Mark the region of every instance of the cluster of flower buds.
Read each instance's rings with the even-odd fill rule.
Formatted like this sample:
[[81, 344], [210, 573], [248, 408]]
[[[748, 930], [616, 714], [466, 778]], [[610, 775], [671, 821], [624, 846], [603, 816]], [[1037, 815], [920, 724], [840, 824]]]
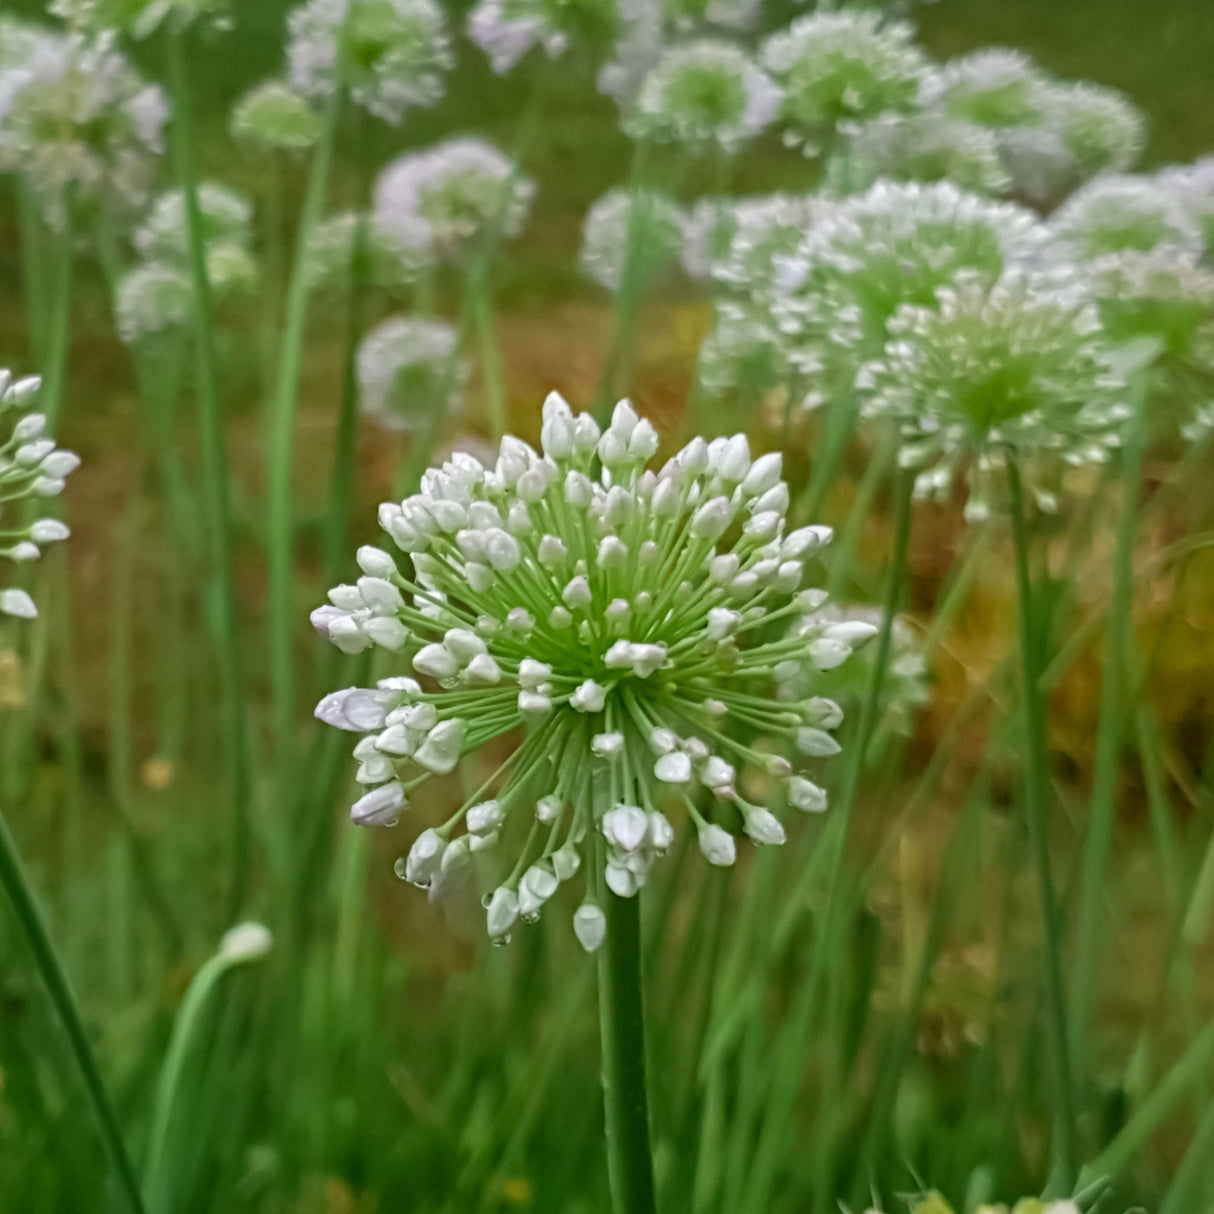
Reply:
[[[461, 454], [425, 475], [419, 494], [381, 506], [379, 521], [405, 560], [377, 547], [360, 549], [358, 583], [337, 588], [312, 616], [316, 629], [347, 653], [377, 645], [410, 661], [411, 675], [328, 695], [317, 710], [321, 720], [364, 735], [355, 752], [366, 793], [353, 806], [354, 820], [372, 825], [396, 821], [415, 788], [501, 736], [523, 733], [502, 764], [446, 822], [422, 833], [398, 871], [416, 884], [439, 889], [465, 867], [470, 854], [518, 837], [517, 860], [487, 902], [490, 935], [503, 939], [517, 919], [534, 919], [559, 886], [585, 866], [593, 891], [574, 919], [579, 939], [592, 946], [602, 939], [601, 896], [633, 896], [674, 839], [677, 818], [689, 819], [711, 864], [733, 864], [737, 832], [768, 845], [785, 840], [778, 812], [785, 804], [811, 813], [825, 807], [825, 793], [797, 767], [839, 750], [830, 733], [843, 718], [837, 705], [812, 693], [812, 674], [804, 698], [779, 700], [772, 692], [798, 666], [835, 666], [872, 635], [872, 626], [828, 627], [812, 646], [787, 627], [821, 600], [801, 588], [805, 563], [830, 541], [829, 528], [785, 526], [790, 497], [776, 452], [753, 459], [745, 436], [693, 441], [656, 471], [645, 467], [660, 446], [656, 429], [621, 401], [605, 430], [552, 394], [542, 408], [541, 453], [514, 437], [505, 437], [493, 468]], [[754, 805], [743, 793], [759, 785], [770, 804]]]
[[[77, 455], [57, 448], [54, 440], [47, 435], [47, 417], [30, 411], [40, 386], [39, 377], [14, 378], [9, 370], [0, 369], [0, 557], [20, 563], [38, 560], [45, 545], [69, 538], [68, 527], [56, 518], [42, 518], [30, 523], [22, 516], [27, 502], [56, 497], [63, 491], [68, 476], [80, 465]], [[0, 589], [0, 615], [29, 619], [37, 617], [36, 605], [24, 589]]]

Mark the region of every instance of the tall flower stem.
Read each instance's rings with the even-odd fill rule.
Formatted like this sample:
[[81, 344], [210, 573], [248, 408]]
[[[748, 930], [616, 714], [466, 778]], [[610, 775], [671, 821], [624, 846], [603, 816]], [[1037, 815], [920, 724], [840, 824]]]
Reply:
[[1043, 973], [1048, 1040], [1057, 1112], [1054, 1139], [1058, 1183], [1069, 1192], [1076, 1175], [1076, 1107], [1071, 1067], [1062, 958], [1060, 913], [1052, 873], [1049, 832], [1049, 793], [1045, 709], [1042, 690], [1042, 639], [1036, 614], [1029, 562], [1029, 542], [1021, 477], [1016, 457], [1009, 456], [1007, 465], [1017, 591], [1023, 686], [1022, 690], [1027, 761], [1024, 785], [1025, 806], [1037, 876], [1044, 928]]
[[106, 1092], [75, 1000], [25, 875], [19, 853], [4, 816], [0, 812], [0, 883], [11, 900], [19, 923], [67, 1036], [73, 1057], [79, 1070], [126, 1207], [132, 1214], [146, 1214], [132, 1162], [126, 1149], [116, 1115]]
[[226, 750], [231, 772], [233, 873], [230, 900], [234, 910], [244, 901], [248, 882], [251, 845], [249, 815], [251, 783], [241, 660], [239, 651], [232, 563], [228, 464], [216, 372], [210, 289], [194, 155], [195, 142], [186, 68], [185, 30], [173, 30], [168, 37], [168, 68], [175, 124], [174, 153], [178, 184], [184, 199], [193, 290], [191, 308], [196, 360], [196, 399], [202, 447], [203, 494], [211, 581], [211, 600], [223, 693]]
[[639, 898], [621, 898], [604, 889], [602, 901], [607, 923], [606, 939], [599, 953], [600, 1022], [602, 1046], [602, 1070], [609, 1170], [614, 1214], [655, 1214], [656, 1209], [647, 1100], [641, 964], [641, 944]]
[[1123, 723], [1132, 715], [1122, 701], [1127, 683], [1134, 582], [1134, 546], [1137, 533], [1141, 471], [1146, 435], [1143, 381], [1140, 377], [1122, 449], [1122, 478], [1125, 494], [1116, 540], [1112, 600], [1110, 604], [1088, 832], [1084, 850], [1071, 1005], [1070, 1051], [1077, 1064], [1081, 1063], [1099, 962], [1105, 878], [1114, 824], [1118, 768], [1124, 730]]

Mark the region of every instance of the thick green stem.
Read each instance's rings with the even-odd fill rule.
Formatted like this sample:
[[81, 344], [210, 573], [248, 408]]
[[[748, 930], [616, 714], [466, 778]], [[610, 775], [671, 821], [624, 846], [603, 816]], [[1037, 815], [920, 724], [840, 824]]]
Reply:
[[225, 739], [231, 776], [233, 874], [230, 900], [233, 911], [243, 903], [247, 892], [251, 846], [249, 816], [251, 781], [241, 658], [239, 650], [230, 541], [230, 511], [228, 466], [215, 363], [210, 285], [207, 270], [204, 232], [194, 160], [195, 139], [185, 63], [184, 30], [168, 35], [168, 62], [175, 126], [174, 151], [178, 184], [184, 198], [192, 283], [191, 317], [195, 344], [196, 401], [202, 450], [202, 470], [211, 581], [210, 612], [216, 634], [224, 708]]
[[1029, 542], [1019, 467], [1014, 457], [1009, 457], [1008, 468], [1016, 575], [1023, 684], [1024, 723], [1027, 758], [1024, 787], [1025, 806], [1037, 874], [1044, 929], [1043, 967], [1048, 1039], [1057, 1113], [1054, 1134], [1058, 1180], [1068, 1192], [1076, 1176], [1076, 1109], [1071, 1068], [1062, 959], [1060, 914], [1053, 881], [1049, 833], [1049, 791], [1045, 712], [1042, 690], [1042, 639], [1038, 633], [1028, 555]]
[[1110, 606], [1088, 832], [1083, 858], [1080, 901], [1071, 1002], [1071, 1054], [1076, 1066], [1081, 1066], [1099, 962], [1106, 871], [1114, 823], [1118, 771], [1124, 722], [1129, 715], [1123, 701], [1129, 651], [1134, 582], [1134, 548], [1136, 536], [1141, 467], [1145, 440], [1145, 410], [1140, 391], [1124, 443], [1122, 465], [1125, 498], [1117, 534], [1112, 602]]
[[614, 1214], [654, 1214], [656, 1209], [645, 1076], [644, 1018], [643, 1014], [639, 900], [604, 891], [602, 900], [607, 922], [606, 939], [599, 954], [600, 1021], [602, 1046], [602, 1071], [609, 1170]]
[[0, 812], [0, 883], [11, 900], [19, 923], [67, 1036], [96, 1118], [103, 1142], [126, 1206], [134, 1214], [144, 1214], [144, 1206], [133, 1167], [125, 1146], [117, 1118], [104, 1087], [76, 1002], [26, 878], [17, 848], [4, 817]]

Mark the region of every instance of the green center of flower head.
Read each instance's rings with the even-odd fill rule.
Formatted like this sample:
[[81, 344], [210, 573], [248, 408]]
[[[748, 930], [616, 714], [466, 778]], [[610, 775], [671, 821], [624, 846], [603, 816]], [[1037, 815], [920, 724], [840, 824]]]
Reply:
[[347, 31], [347, 53], [351, 63], [364, 70], [373, 70], [389, 52], [400, 46], [403, 37], [407, 42], [411, 34], [415, 38], [421, 34], [403, 21], [396, 7], [387, 0], [360, 0], [349, 13]]
[[[372, 788], [352, 809], [358, 823], [388, 824], [400, 817], [410, 790], [501, 735], [520, 730], [526, 735], [498, 770], [440, 827], [423, 832], [399, 871], [419, 886], [445, 882], [477, 851], [508, 835], [520, 841], [518, 860], [489, 902], [489, 933], [503, 938], [517, 917], [531, 918], [584, 861], [598, 860], [608, 887], [621, 897], [635, 894], [675, 833], [663, 810], [681, 804], [710, 862], [728, 864], [736, 858], [733, 834], [709, 820], [701, 793], [711, 797], [758, 842], [782, 843], [785, 832], [772, 808], [824, 809], [822, 789], [794, 771], [794, 756], [825, 756], [839, 749], [828, 731], [842, 719], [837, 704], [816, 696], [777, 703], [772, 687], [811, 684], [799, 670], [834, 668], [876, 629], [855, 619], [788, 627], [817, 613], [826, 596], [801, 587], [805, 560], [830, 539], [825, 527], [785, 528], [789, 497], [777, 453], [752, 460], [745, 437], [692, 442], [656, 472], [645, 467], [658, 448], [658, 433], [621, 401], [606, 432], [554, 395], [543, 406], [542, 456], [518, 439], [506, 438], [493, 471], [464, 455], [426, 474], [419, 495], [381, 507], [380, 523], [412, 563], [407, 574], [381, 549], [360, 550], [361, 580], [335, 590], [312, 618], [316, 628], [348, 653], [377, 645], [409, 657], [413, 675], [327, 696], [318, 709], [321, 720], [368, 735], [355, 748], [361, 781]], [[763, 807], [742, 796], [743, 775], [763, 788]], [[579, 911], [581, 927], [600, 921], [593, 905]]]
[[739, 74], [716, 65], [689, 65], [672, 78], [667, 86], [666, 101], [672, 111], [695, 117], [709, 128], [737, 121], [744, 111], [747, 99], [745, 82]]

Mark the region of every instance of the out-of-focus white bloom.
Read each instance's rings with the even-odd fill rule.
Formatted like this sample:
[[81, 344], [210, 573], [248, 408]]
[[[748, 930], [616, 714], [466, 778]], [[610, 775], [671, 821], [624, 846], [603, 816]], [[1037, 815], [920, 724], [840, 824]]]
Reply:
[[128, 272], [117, 285], [114, 304], [116, 323], [120, 338], [130, 345], [150, 335], [172, 331], [186, 324], [189, 319], [193, 290], [190, 274], [177, 266], [161, 262], [140, 264]]
[[682, 219], [677, 206], [668, 198], [647, 190], [634, 191], [612, 190], [595, 202], [589, 210], [584, 223], [579, 265], [584, 274], [611, 291], [617, 291], [627, 278], [637, 289], [658, 277], [677, 260], [682, 240]]
[[[185, 202], [181, 190], [174, 189], [161, 194], [153, 203], [148, 214], [134, 235], [133, 243], [142, 256], [149, 259], [160, 258], [184, 262], [188, 259], [189, 241]], [[202, 237], [205, 245], [222, 242], [248, 247], [251, 243], [252, 203], [245, 195], [223, 184], [209, 181], [198, 185], [198, 198]]]
[[932, 307], [940, 290], [970, 281], [992, 284], [1008, 266], [1041, 261], [1050, 243], [1050, 233], [1031, 211], [964, 192], [950, 183], [878, 182], [865, 194], [841, 200], [810, 229], [794, 254], [783, 261], [782, 275], [773, 294], [772, 313], [789, 346], [791, 360], [809, 375], [830, 366], [849, 371], [885, 346], [888, 321], [903, 304]]
[[891, 20], [876, 10], [860, 10], [809, 14], [795, 21], [787, 30], [771, 37], [763, 47], [762, 62], [784, 91], [782, 114], [790, 144], [805, 143], [807, 153], [816, 153], [818, 139], [842, 121], [862, 121], [890, 111], [913, 110], [929, 65], [926, 57], [913, 41], [913, 29], [907, 22]]
[[1039, 89], [1038, 98], [1048, 129], [1057, 133], [1075, 162], [1078, 180], [1084, 180], [1104, 171], [1123, 172], [1131, 168], [1141, 154], [1146, 142], [1147, 126], [1144, 114], [1119, 90], [1084, 81], [1059, 83], [1050, 82]]
[[259, 922], [245, 922], [231, 928], [222, 938], [219, 951], [224, 958], [237, 963], [246, 963], [261, 959], [268, 955], [273, 947], [273, 935], [269, 928]]
[[146, 196], [161, 145], [161, 132], [168, 113], [161, 90], [144, 83], [107, 34], [87, 42], [77, 36], [38, 36], [21, 65], [0, 68], [0, 172], [20, 172], [40, 194], [54, 223], [63, 222], [68, 193], [75, 201], [126, 210], [138, 207]]
[[346, 212], [321, 221], [310, 230], [304, 257], [304, 272], [310, 287], [346, 289], [353, 277], [366, 284], [382, 287], [394, 287], [415, 280], [424, 265], [426, 248], [401, 241], [395, 232], [385, 230], [375, 216]]
[[1185, 211], [1201, 228], [1207, 255], [1214, 247], [1214, 156], [1200, 158], [1192, 164], [1172, 166], [1160, 172], [1156, 178], [1159, 184], [1173, 195]]
[[[80, 464], [79, 458], [72, 452], [59, 449], [47, 432], [47, 418], [33, 410], [40, 384], [38, 377], [15, 379], [9, 370], [0, 368], [0, 558], [20, 564], [39, 559], [43, 546], [69, 538], [68, 528], [57, 519], [44, 518], [29, 522], [26, 512], [28, 505], [57, 496], [63, 491], [67, 478]], [[31, 597], [23, 589], [0, 589], [0, 615], [30, 620], [38, 615]]]
[[848, 132], [845, 147], [830, 160], [827, 185], [832, 192], [846, 194], [868, 189], [880, 178], [931, 182], [950, 181], [962, 189], [981, 194], [1001, 194], [1012, 184], [1001, 158], [999, 142], [992, 130], [930, 111], [920, 113], [883, 115]]
[[663, 19], [662, 5], [651, 0], [619, 0], [617, 35], [613, 59], [602, 68], [598, 80], [598, 89], [622, 106], [635, 98], [647, 73], [660, 58], [663, 44]]
[[306, 98], [283, 81], [269, 80], [253, 88], [240, 99], [233, 108], [230, 121], [230, 130], [234, 138], [251, 144], [290, 151], [299, 151], [314, 145], [321, 135], [321, 120]]
[[[838, 750], [829, 733], [842, 720], [838, 707], [817, 698], [779, 702], [770, 695], [777, 666], [804, 654], [804, 639], [773, 637], [767, 623], [796, 609], [805, 561], [831, 539], [827, 527], [786, 528], [787, 494], [778, 453], [752, 458], [745, 436], [693, 441], [658, 470], [646, 467], [660, 445], [656, 429], [621, 401], [605, 431], [554, 394], [544, 404], [540, 429], [542, 454], [517, 438], [505, 437], [493, 468], [462, 455], [425, 474], [419, 494], [381, 506], [379, 519], [400, 556], [375, 547], [360, 549], [358, 582], [336, 588], [312, 617], [316, 629], [347, 653], [379, 646], [402, 656], [413, 673], [327, 695], [316, 711], [320, 720], [363, 736], [355, 748], [359, 781], [371, 789], [354, 807], [356, 821], [394, 821], [414, 788], [500, 736], [522, 733], [503, 765], [448, 821], [422, 835], [402, 871], [421, 885], [436, 880], [453, 848], [483, 850], [507, 839], [525, 839], [513, 874], [487, 901], [489, 934], [502, 938], [519, 918], [531, 919], [592, 856], [595, 833], [604, 840], [606, 885], [617, 896], [633, 896], [676, 837], [666, 806], [682, 807], [711, 863], [732, 863], [735, 838], [705, 816], [709, 798], [733, 807], [756, 842], [779, 843], [784, 833], [770, 806], [751, 805], [740, 795], [738, 774], [751, 767], [771, 777], [800, 807], [818, 808], [811, 783], [793, 765]], [[574, 922], [584, 947], [598, 947], [604, 925], [584, 904]], [[855, 629], [835, 636], [844, 658], [870, 635]]]
[[647, 138], [662, 142], [679, 142], [700, 147], [715, 144], [730, 152], [768, 126], [780, 108], [781, 91], [746, 52], [728, 43], [703, 39], [667, 50], [646, 76], [625, 128], [636, 138]]
[[573, 0], [567, 3], [552, 3], [548, 0], [480, 0], [468, 17], [467, 30], [469, 38], [485, 52], [496, 74], [508, 73], [534, 46], [541, 46], [551, 59], [560, 56], [574, 43], [592, 51], [608, 43], [616, 33], [620, 18], [615, 0]]
[[347, 85], [355, 102], [389, 123], [398, 124], [409, 108], [434, 106], [443, 95], [445, 73], [454, 62], [443, 11], [434, 0], [307, 0], [289, 18], [287, 56], [290, 80], [296, 90], [308, 97], [323, 98], [332, 95], [343, 38], [346, 46], [345, 73]]
[[387, 428], [409, 430], [425, 427], [437, 412], [450, 413], [458, 410], [468, 369], [456, 356], [457, 337], [453, 328], [440, 322], [391, 316], [370, 331], [359, 346], [357, 361], [362, 410]]
[[1199, 256], [1203, 245], [1201, 228], [1173, 193], [1155, 179], [1142, 176], [1104, 174], [1095, 178], [1075, 193], [1052, 217], [1052, 227], [1079, 258], [1091, 259], [1127, 251], [1147, 252], [1162, 247], [1171, 247]]
[[1082, 283], [1056, 269], [1048, 275], [1010, 273], [992, 286], [975, 281], [940, 290], [937, 306], [904, 305], [888, 323], [889, 338], [882, 355], [862, 367], [855, 381], [864, 414], [893, 420], [903, 440], [899, 461], [920, 471], [917, 487], [921, 495], [946, 494], [959, 464], [967, 457], [976, 457], [971, 470], [972, 518], [987, 507], [993, 466], [1008, 452], [1037, 460], [1051, 454], [1073, 464], [1104, 461], [1118, 440], [1118, 429], [1128, 415], [1126, 380], [1114, 367], [1112, 351], [1095, 306]]
[[492, 145], [477, 138], [466, 137], [449, 140], [427, 151], [405, 155], [391, 162], [380, 175], [375, 186], [374, 216], [379, 226], [406, 247], [430, 250], [437, 257], [452, 258], [462, 253], [473, 240], [490, 230], [502, 239], [513, 239], [524, 227], [535, 192], [534, 182], [520, 173], [512, 161]]
[[1005, 48], [986, 48], [949, 61], [926, 76], [922, 81], [921, 100], [926, 108], [937, 107], [952, 118], [991, 128], [1003, 128], [1038, 125], [1044, 117], [1042, 105], [1048, 80], [1036, 64], [1021, 51]]

